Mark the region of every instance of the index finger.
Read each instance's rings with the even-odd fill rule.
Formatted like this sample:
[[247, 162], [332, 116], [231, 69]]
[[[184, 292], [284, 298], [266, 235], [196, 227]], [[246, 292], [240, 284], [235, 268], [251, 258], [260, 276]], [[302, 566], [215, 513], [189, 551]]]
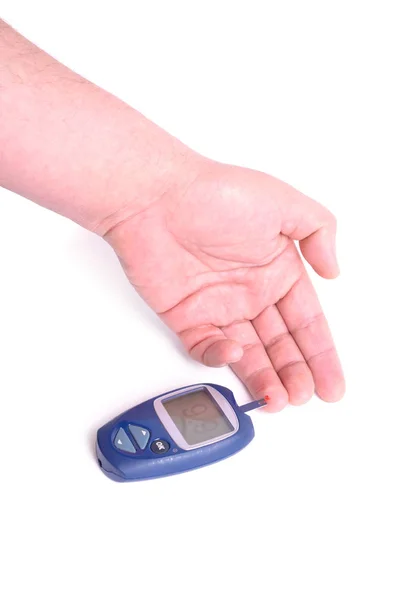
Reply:
[[290, 290], [277, 304], [279, 310], [289, 330], [307, 363], [312, 373], [317, 394], [322, 399], [329, 402], [333, 402], [342, 398], [345, 390], [345, 383], [343, 373], [330, 330], [316, 293], [308, 275], [305, 271], [301, 277]]

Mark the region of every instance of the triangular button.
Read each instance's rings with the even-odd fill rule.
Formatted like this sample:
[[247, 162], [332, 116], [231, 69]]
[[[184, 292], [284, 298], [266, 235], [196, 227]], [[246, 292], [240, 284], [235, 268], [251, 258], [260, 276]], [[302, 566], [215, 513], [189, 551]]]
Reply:
[[114, 440], [114, 444], [116, 448], [125, 452], [133, 454], [136, 453], [136, 449], [129, 438], [126, 432], [123, 428], [119, 428]]
[[129, 425], [129, 429], [135, 441], [141, 450], [145, 449], [148, 443], [150, 436], [150, 434], [148, 430], [142, 427], [135, 425]]

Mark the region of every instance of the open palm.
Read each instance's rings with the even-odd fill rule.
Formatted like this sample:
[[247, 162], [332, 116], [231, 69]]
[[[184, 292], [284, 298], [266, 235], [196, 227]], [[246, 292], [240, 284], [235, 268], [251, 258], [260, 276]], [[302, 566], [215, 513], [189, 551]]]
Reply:
[[331, 278], [338, 274], [335, 252], [335, 219], [324, 207], [281, 182], [262, 173], [203, 160], [199, 170], [187, 185], [177, 186], [138, 215], [113, 227], [106, 237], [117, 253], [129, 279], [143, 298], [179, 336], [192, 357], [210, 366], [230, 365], [245, 384], [254, 398], [269, 396], [267, 411], [278, 411], [288, 403], [300, 404], [308, 400], [315, 392], [326, 401], [337, 401], [344, 393], [343, 375], [328, 326], [294, 240], [299, 240], [303, 256], [321, 276]]

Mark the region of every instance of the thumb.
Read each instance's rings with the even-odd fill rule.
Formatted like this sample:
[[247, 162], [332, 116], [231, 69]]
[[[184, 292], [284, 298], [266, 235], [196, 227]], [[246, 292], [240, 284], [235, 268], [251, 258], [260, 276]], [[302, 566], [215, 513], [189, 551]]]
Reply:
[[322, 226], [318, 229], [308, 236], [300, 240], [300, 248], [303, 255], [317, 273], [324, 278], [336, 278], [339, 274], [339, 268], [336, 256], [336, 224]]
[[338, 276], [339, 270], [336, 255], [336, 220], [333, 214], [322, 205], [287, 185], [283, 184], [288, 189], [283, 188], [280, 200], [282, 215], [281, 233], [300, 242], [300, 248], [304, 257], [318, 274], [325, 278], [333, 278]]

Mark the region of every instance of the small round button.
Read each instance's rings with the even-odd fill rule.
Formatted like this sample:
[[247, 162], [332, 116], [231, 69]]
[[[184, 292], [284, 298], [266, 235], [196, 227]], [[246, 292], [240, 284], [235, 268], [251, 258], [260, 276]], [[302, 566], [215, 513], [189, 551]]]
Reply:
[[162, 454], [168, 451], [170, 447], [170, 445], [167, 441], [158, 439], [152, 442], [150, 447], [153, 452], [157, 454]]

